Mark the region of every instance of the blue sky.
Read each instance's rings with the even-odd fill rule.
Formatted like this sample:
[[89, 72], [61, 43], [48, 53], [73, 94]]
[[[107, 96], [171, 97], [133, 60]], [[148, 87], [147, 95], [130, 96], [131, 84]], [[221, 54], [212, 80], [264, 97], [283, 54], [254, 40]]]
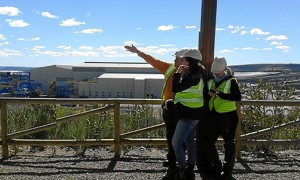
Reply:
[[[0, 66], [19, 66], [36, 67], [52, 65], [76, 65], [86, 61], [105, 62], [144, 62], [134, 54], [125, 51], [123, 45], [134, 44], [141, 50], [159, 59], [170, 62], [174, 60], [172, 54], [182, 48], [197, 48], [201, 15], [201, 0], [84, 0], [0, 0]], [[226, 58], [229, 65], [268, 63], [300, 63], [300, 10], [300, 1], [296, 0], [218, 0], [215, 51], [215, 56], [222, 56]]]

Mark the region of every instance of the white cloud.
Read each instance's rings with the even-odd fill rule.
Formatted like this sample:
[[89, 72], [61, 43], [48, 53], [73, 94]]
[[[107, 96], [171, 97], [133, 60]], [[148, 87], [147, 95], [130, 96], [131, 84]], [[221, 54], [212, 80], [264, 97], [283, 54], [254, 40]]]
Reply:
[[275, 48], [283, 50], [283, 52], [289, 52], [290, 47], [288, 46], [276, 46]]
[[103, 30], [101, 29], [85, 29], [80, 32], [83, 33], [90, 34], [103, 32]]
[[3, 36], [5, 35], [0, 34], [0, 40], [5, 40], [7, 39]]
[[125, 48], [122, 46], [101, 46], [97, 49], [104, 52], [106, 52], [113, 51], [123, 49]]
[[242, 35], [244, 35], [248, 33], [248, 32], [244, 30], [239, 33]]
[[242, 29], [246, 28], [243, 26], [237, 26], [229, 25], [228, 28], [231, 29], [232, 29], [231, 32], [233, 34], [237, 33], [241, 31], [242, 31]]
[[216, 28], [216, 31], [222, 31], [226, 29], [223, 28]]
[[41, 51], [39, 50], [46, 48], [43, 46], [33, 46], [31, 50], [34, 51]]
[[220, 50], [219, 53], [229, 53], [234, 52], [232, 50], [224, 49], [222, 50]]
[[85, 24], [85, 22], [79, 22], [78, 20], [77, 22], [75, 18], [70, 18], [72, 19], [63, 20], [61, 24], [59, 25], [62, 26], [66, 27], [73, 26], [79, 26]]
[[[98, 57], [98, 53], [93, 51], [81, 51], [75, 50], [67, 51], [71, 49], [72, 48], [69, 46], [62, 45], [57, 47], [60, 49], [67, 50], [62, 52], [58, 51], [54, 51], [50, 50], [41, 51], [42, 49], [46, 49], [45, 48], [44, 46], [35, 46], [30, 50], [34, 51], [35, 55], [46, 55], [56, 57], [69, 56], [86, 57]], [[92, 47], [84, 46], [83, 46], [79, 48], [87, 50], [92, 49]]]
[[253, 28], [250, 30], [250, 34], [264, 35], [270, 34], [270, 32], [265, 32], [263, 31], [259, 28]]
[[241, 48], [241, 50], [253, 50], [253, 48], [251, 47], [244, 47], [246, 48]]
[[282, 45], [282, 42], [274, 41], [269, 44], [271, 45], [276, 45], [277, 46]]
[[0, 50], [0, 57], [6, 57], [17, 56], [21, 56], [21, 52], [19, 51], [12, 50], [8, 49], [4, 49]]
[[71, 46], [60, 45], [62, 46], [58, 46], [57, 48], [67, 50], [71, 49]]
[[130, 40], [129, 41], [125, 41], [124, 44], [125, 45], [129, 46], [130, 45], [131, 46], [132, 45], [136, 46], [138, 43], [134, 41]]
[[136, 29], [138, 30], [142, 30], [142, 28], [140, 27], [138, 28]]
[[148, 47], [140, 48], [140, 50], [141, 48], [143, 52], [149, 53], [164, 54], [169, 52], [171, 51], [167, 48], [162, 48], [159, 46], [146, 46]]
[[10, 43], [6, 41], [7, 42], [0, 43], [0, 46], [3, 46], [11, 44]]
[[6, 6], [4, 7], [0, 7], [0, 15], [16, 16], [18, 16], [20, 12], [20, 10], [18, 8]]
[[35, 38], [32, 38], [29, 40], [36, 41], [40, 40], [40, 37], [33, 37]]
[[52, 19], [56, 19], [59, 17], [51, 14], [52, 13], [47, 12], [43, 12], [40, 14], [44, 17], [50, 18]]
[[98, 57], [98, 53], [93, 51], [77, 51], [73, 50], [75, 51], [66, 52], [66, 55], [74, 56], [87, 57]]
[[80, 46], [79, 49], [86, 50], [93, 50], [94, 48], [90, 46]]
[[29, 26], [29, 23], [25, 22], [23, 21], [25, 20], [16, 20], [6, 19], [6, 23], [7, 21], [11, 27], [24, 27]]
[[[126, 51], [124, 47], [122, 46], [100, 46], [100, 47], [96, 49], [100, 51], [101, 51], [104, 57], [114, 58], [119, 57], [136, 56], [136, 54], [134, 53], [129, 53], [131, 52], [126, 53]], [[132, 41], [127, 41], [123, 43], [125, 44], [123, 45], [128, 45], [135, 44], [133, 45], [137, 44], [136, 42]], [[142, 50], [141, 48], [138, 49]]]
[[33, 38], [27, 39], [23, 38], [19, 38], [16, 40], [23, 41], [36, 41], [40, 40], [40, 37], [35, 37]]
[[197, 27], [194, 25], [190, 26], [185, 26], [185, 29], [195, 29]]
[[285, 35], [274, 35], [270, 36], [264, 39], [267, 40], [274, 40], [272, 41], [277, 40], [286, 40], [289, 38]]
[[174, 45], [172, 44], [162, 44], [158, 46], [162, 47], [174, 47]]
[[269, 51], [273, 49], [271, 48], [262, 48], [262, 50], [264, 50]]
[[65, 56], [65, 53], [63, 52], [57, 52], [48, 50], [46, 51], [41, 51], [37, 52], [38, 54], [43, 55], [47, 55], [55, 57]]
[[162, 26], [159, 26], [157, 30], [162, 31], [167, 31], [171, 30], [175, 28], [174, 25], [166, 25], [168, 26], [164, 25], [160, 25]]

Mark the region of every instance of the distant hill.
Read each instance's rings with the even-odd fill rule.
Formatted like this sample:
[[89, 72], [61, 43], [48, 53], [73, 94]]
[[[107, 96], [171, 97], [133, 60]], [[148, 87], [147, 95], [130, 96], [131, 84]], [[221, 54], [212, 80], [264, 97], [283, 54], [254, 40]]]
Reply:
[[31, 67], [23, 67], [9, 66], [0, 66], [0, 71], [18, 71], [31, 72], [29, 71], [33, 68]]
[[[235, 72], [255, 72], [274, 71], [282, 71], [288, 69], [289, 69], [294, 72], [300, 72], [300, 64], [249, 64], [245, 65], [238, 65], [228, 66]], [[23, 71], [28, 72], [34, 67], [24, 67], [6, 66], [0, 66], [0, 71]]]
[[273, 71], [283, 71], [289, 69], [294, 72], [300, 72], [300, 64], [249, 64], [247, 65], [238, 65], [228, 66], [233, 70], [231, 71], [238, 72], [256, 72]]

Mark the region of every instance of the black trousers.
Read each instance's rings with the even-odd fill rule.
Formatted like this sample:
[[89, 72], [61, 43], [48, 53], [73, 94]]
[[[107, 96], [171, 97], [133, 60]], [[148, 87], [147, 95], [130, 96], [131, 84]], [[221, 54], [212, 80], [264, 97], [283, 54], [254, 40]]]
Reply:
[[202, 153], [206, 154], [204, 159], [202, 159], [202, 163], [200, 162], [203, 168], [211, 174], [219, 174], [222, 170], [222, 166], [216, 146], [216, 143], [219, 136], [223, 137], [224, 143], [225, 156], [224, 159], [225, 163], [223, 166], [223, 170], [225, 174], [231, 174], [233, 170], [235, 161], [235, 134], [238, 122], [238, 116], [236, 111], [231, 112], [219, 114], [215, 113], [210, 113], [206, 121], [204, 122], [202, 130], [203, 130], [203, 136], [201, 142], [203, 143], [198, 146], [202, 147]]
[[172, 144], [172, 139], [174, 135], [178, 120], [175, 116], [175, 107], [173, 101], [167, 101], [169, 102], [164, 102], [162, 105], [163, 112], [162, 116], [165, 123], [166, 131], [166, 137], [168, 146], [167, 159], [171, 168], [171, 166], [175, 167], [176, 165], [176, 157]]

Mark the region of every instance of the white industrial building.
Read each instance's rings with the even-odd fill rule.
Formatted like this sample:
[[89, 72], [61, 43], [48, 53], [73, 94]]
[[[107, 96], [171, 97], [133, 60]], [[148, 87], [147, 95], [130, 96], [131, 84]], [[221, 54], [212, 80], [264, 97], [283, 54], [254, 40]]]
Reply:
[[57, 65], [35, 68], [31, 70], [31, 80], [41, 83], [43, 93], [48, 95], [49, 89], [49, 85], [51, 81], [56, 81], [56, 87], [72, 87], [72, 92], [71, 97], [80, 97], [103, 98], [143, 98], [147, 97], [154, 98], [160, 98], [162, 89], [164, 76], [150, 65], [146, 63], [131, 63], [109, 62], [85, 62], [85, 63], [73, 66], [67, 66]]

